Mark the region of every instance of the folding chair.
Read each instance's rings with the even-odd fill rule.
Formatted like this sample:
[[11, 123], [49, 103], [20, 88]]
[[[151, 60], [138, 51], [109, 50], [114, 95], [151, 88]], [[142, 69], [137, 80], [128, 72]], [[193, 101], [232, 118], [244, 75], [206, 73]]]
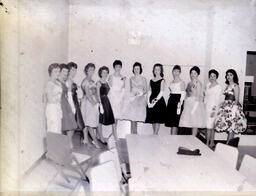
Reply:
[[[47, 145], [47, 149], [46, 158], [52, 162], [54, 167], [56, 168], [58, 172], [57, 171], [56, 177], [59, 173], [69, 184], [56, 183], [56, 184], [72, 189], [76, 188], [70, 186], [70, 181], [69, 177], [77, 179], [80, 181], [87, 181], [89, 184], [89, 180], [87, 177], [85, 173], [89, 167], [91, 163], [91, 157], [86, 155], [72, 152], [70, 146], [68, 136], [56, 133], [48, 132], [47, 135], [46, 141]], [[63, 170], [68, 170], [74, 172], [74, 173], [79, 175], [79, 177], [78, 178], [74, 176], [69, 176], [63, 172], [65, 171]], [[86, 168], [84, 169], [81, 167], [86, 164], [87, 164]]]
[[220, 143], [219, 144], [218, 142], [215, 149], [215, 153], [217, 154], [233, 168], [236, 169], [237, 162], [238, 158], [238, 149], [234, 147], [224, 144]]
[[246, 154], [243, 159], [240, 169], [239, 168], [240, 173], [241, 173], [246, 177], [248, 182], [255, 186], [256, 186], [256, 158], [255, 158], [251, 156]]

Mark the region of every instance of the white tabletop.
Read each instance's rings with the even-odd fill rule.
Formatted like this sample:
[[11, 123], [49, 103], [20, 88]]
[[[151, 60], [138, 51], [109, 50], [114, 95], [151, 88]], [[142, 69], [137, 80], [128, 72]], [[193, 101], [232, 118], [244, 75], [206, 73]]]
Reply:
[[[131, 172], [130, 187], [130, 191], [231, 191], [256, 190], [246, 182], [245, 177], [236, 170], [227, 165], [223, 160], [198, 139], [193, 136], [170, 135], [166, 136], [146, 135], [127, 135], [127, 143], [129, 158]], [[180, 146], [188, 148], [193, 150], [197, 148], [200, 149], [201, 156], [178, 155], [177, 152]]]

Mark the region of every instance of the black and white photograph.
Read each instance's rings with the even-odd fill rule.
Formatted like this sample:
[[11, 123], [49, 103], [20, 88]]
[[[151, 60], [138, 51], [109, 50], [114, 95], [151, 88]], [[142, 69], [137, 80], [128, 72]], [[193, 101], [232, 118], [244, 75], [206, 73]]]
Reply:
[[0, 0], [0, 71], [1, 75], [0, 102], [0, 194], [25, 196], [30, 195], [87, 196], [92, 195], [225, 195], [256, 195], [256, 0]]

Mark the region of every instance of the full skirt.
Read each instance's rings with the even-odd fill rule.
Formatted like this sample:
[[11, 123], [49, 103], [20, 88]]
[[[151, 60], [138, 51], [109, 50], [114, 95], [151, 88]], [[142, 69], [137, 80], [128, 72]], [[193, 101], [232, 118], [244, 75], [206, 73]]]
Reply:
[[135, 97], [135, 96], [131, 94], [126, 96], [124, 100], [125, 100], [123, 108], [122, 119], [138, 122], [144, 122], [146, 117], [146, 100], [144, 95], [137, 97]]
[[199, 102], [193, 97], [187, 97], [189, 98], [185, 99], [183, 112], [182, 113], [180, 118], [179, 127], [196, 128], [205, 128], [205, 111], [204, 104], [203, 102]]
[[148, 123], [152, 123], [150, 124], [157, 123], [165, 123], [166, 121], [166, 104], [164, 99], [163, 97], [158, 100], [158, 101], [154, 106], [153, 108], [149, 108], [147, 105], [146, 112], [147, 110], [146, 118], [145, 122]]
[[226, 100], [221, 105], [215, 121], [215, 130], [218, 132], [227, 132], [227, 133], [231, 132], [237, 134], [245, 131], [247, 127], [247, 119], [246, 119], [242, 109], [242, 107], [240, 103], [236, 104], [235, 103], [234, 101]]
[[[181, 94], [170, 94], [170, 96], [168, 100], [167, 108], [166, 113], [166, 119], [165, 126], [170, 127], [178, 127], [179, 125], [180, 118], [180, 114], [177, 114], [178, 103], [180, 102]], [[183, 108], [182, 106], [181, 110], [182, 112], [182, 108]]]
[[102, 104], [104, 112], [103, 111], [103, 115], [101, 112], [99, 118], [99, 122], [104, 125], [110, 125], [115, 123], [115, 120], [111, 105], [109, 100], [107, 96], [102, 96], [101, 99]]

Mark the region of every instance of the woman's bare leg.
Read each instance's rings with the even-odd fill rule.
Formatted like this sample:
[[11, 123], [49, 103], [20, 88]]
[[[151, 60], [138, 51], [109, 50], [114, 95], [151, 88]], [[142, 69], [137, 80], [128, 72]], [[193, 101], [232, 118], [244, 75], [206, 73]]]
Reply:
[[234, 133], [233, 132], [229, 132], [227, 138], [227, 144], [228, 144], [230, 140], [234, 138]]
[[156, 123], [155, 123], [151, 125], [153, 126], [153, 130], [154, 131], [153, 134], [158, 135], [159, 130], [160, 128], [160, 124]]
[[71, 131], [67, 131], [67, 134], [69, 141], [71, 149], [74, 147], [73, 144], [72, 138], [73, 138], [74, 131], [73, 130]]
[[92, 146], [93, 145], [89, 138], [89, 134], [88, 136], [89, 132], [89, 128], [87, 127], [86, 126], [83, 130], [84, 137], [83, 141], [84, 145], [85, 143]]
[[192, 135], [196, 136], [198, 132], [198, 128], [192, 128]]
[[172, 127], [171, 130], [171, 135], [177, 135], [178, 129], [177, 127]]
[[206, 145], [209, 146], [210, 146], [211, 130], [212, 129], [207, 129], [206, 132]]
[[212, 147], [216, 144], [214, 144], [215, 134], [215, 130], [213, 129], [211, 129], [211, 133], [210, 142], [210, 147]]
[[131, 121], [131, 133], [133, 134], [137, 134], [137, 122], [133, 121]]
[[103, 143], [105, 143], [106, 142], [103, 136], [102, 129], [102, 124], [99, 123], [98, 127], [98, 131], [97, 132], [99, 136], [100, 141]]
[[115, 120], [115, 124], [112, 125], [112, 132], [114, 137], [116, 141], [118, 140], [117, 131], [117, 120]]
[[101, 148], [98, 140], [96, 136], [96, 131], [94, 131], [94, 128], [90, 127], [89, 128], [89, 132], [92, 137], [93, 138], [94, 144], [96, 147], [97, 148]]

